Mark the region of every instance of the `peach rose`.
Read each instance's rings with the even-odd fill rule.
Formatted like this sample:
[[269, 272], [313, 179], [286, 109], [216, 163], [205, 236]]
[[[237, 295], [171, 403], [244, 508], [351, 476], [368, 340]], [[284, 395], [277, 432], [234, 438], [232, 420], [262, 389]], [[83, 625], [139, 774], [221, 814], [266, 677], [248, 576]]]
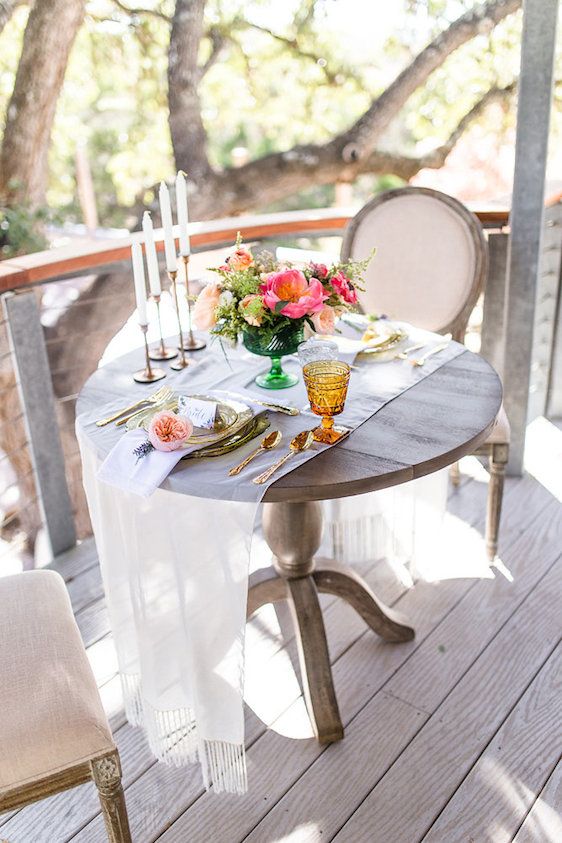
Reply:
[[239, 247], [228, 259], [229, 268], [235, 271], [240, 271], [246, 269], [253, 264], [253, 255], [247, 250]]
[[239, 307], [244, 319], [249, 325], [258, 327], [262, 324], [263, 318], [263, 301], [262, 297], [256, 294], [248, 294], [240, 302]]
[[221, 292], [221, 288], [219, 284], [215, 283], [210, 283], [203, 288], [198, 296], [193, 309], [194, 320], [198, 328], [202, 330], [207, 330], [213, 327], [216, 323], [216, 316], [215, 312], [218, 305]]
[[[269, 273], [260, 289], [263, 294], [265, 305], [275, 312], [291, 318], [298, 318], [320, 312], [323, 307], [324, 300], [329, 297], [318, 278], [311, 278], [309, 282], [300, 270], [290, 269], [284, 271]], [[280, 302], [285, 302], [283, 307], [279, 308]]]
[[333, 334], [335, 327], [335, 312], [333, 308], [325, 304], [323, 308], [319, 313], [313, 314], [311, 318], [315, 329], [318, 334]]
[[153, 416], [150, 422], [148, 430], [148, 436], [151, 443], [156, 450], [168, 452], [179, 449], [187, 440], [191, 435], [193, 431], [193, 425], [189, 419], [169, 411], [161, 411]]

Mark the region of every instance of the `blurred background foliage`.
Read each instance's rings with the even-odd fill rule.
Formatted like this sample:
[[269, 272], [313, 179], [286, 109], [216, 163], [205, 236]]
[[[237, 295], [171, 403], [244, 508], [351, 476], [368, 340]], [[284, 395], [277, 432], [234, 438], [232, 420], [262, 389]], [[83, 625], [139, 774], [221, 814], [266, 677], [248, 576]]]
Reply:
[[[464, 0], [300, 0], [209, 0], [206, 12], [207, 28], [225, 40], [220, 56], [203, 78], [200, 90], [211, 161], [217, 167], [231, 166], [238, 155], [250, 159], [300, 143], [325, 141], [352, 123], [430, 39], [475, 2]], [[101, 226], [107, 227], [130, 226], [136, 202], [149, 202], [149, 187], [174, 171], [167, 112], [167, 53], [173, 0], [88, 0], [86, 18], [74, 45], [57, 110], [50, 152], [49, 209], [68, 222], [82, 221], [77, 195], [75, 158], [76, 144], [87, 144]], [[478, 96], [492, 85], [508, 85], [518, 73], [521, 17], [519, 12], [463, 46], [412, 96], [383, 139], [382, 148], [416, 155], [442, 143]], [[0, 35], [0, 115], [5, 112], [14, 81], [28, 9], [21, 4]], [[513, 102], [486, 112], [462, 143], [493, 137], [492, 150], [512, 141], [515, 111]], [[276, 204], [275, 209], [327, 206], [335, 202], [335, 187], [330, 185], [309, 190]], [[353, 187], [353, 200], [359, 202], [381, 188], [401, 183], [391, 176], [361, 176]], [[9, 217], [4, 210], [0, 230], [11, 228], [11, 245], [20, 249], [25, 236], [25, 207]], [[560, 138], [562, 113], [557, 107], [553, 117], [553, 138]], [[200, 62], [209, 55], [212, 39], [202, 39]], [[145, 6], [141, 11], [127, 11], [128, 4]], [[31, 224], [29, 248], [36, 244]]]

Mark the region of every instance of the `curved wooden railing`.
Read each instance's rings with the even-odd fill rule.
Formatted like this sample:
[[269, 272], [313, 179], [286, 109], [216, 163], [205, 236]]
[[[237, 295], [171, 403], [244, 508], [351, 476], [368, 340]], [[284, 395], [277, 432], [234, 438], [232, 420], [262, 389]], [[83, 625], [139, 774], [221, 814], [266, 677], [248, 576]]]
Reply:
[[[353, 216], [357, 208], [326, 208], [257, 215], [248, 215], [194, 223], [190, 224], [191, 241], [194, 252], [232, 244], [239, 230], [245, 240], [260, 240], [293, 235], [312, 236], [341, 235], [346, 224]], [[144, 239], [141, 231], [125, 237], [117, 239], [82, 239], [64, 246], [23, 256], [0, 262], [0, 293], [54, 280], [89, 269], [129, 259], [131, 242]], [[487, 207], [480, 206], [473, 210], [484, 225], [501, 228], [508, 223], [509, 208], [499, 203], [490, 203]], [[158, 249], [163, 250], [163, 231], [159, 230], [154, 233]]]
[[[239, 230], [245, 240], [261, 240], [292, 235], [314, 236], [341, 235], [346, 224], [356, 212], [358, 208], [325, 208], [256, 215], [248, 215], [191, 223], [190, 228], [191, 241], [194, 252], [232, 244]], [[20, 289], [44, 282], [54, 281], [89, 269], [129, 259], [131, 242], [144, 240], [142, 232], [137, 232], [121, 238], [105, 239], [89, 238], [68, 245], [15, 258], [0, 262], [0, 293]], [[469, 206], [485, 227], [501, 229], [509, 223], [509, 200], [499, 200], [492, 202]], [[559, 183], [548, 186], [546, 207], [559, 203], [562, 199], [562, 191]], [[155, 235], [158, 250], [163, 251], [163, 234], [159, 229]]]

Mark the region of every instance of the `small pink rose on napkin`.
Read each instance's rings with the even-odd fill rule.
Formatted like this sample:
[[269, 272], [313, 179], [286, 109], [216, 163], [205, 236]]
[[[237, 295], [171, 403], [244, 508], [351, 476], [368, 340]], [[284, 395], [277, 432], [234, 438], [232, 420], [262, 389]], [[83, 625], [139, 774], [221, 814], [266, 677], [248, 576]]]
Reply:
[[151, 444], [156, 450], [168, 452], [181, 448], [193, 432], [193, 424], [188, 418], [181, 416], [169, 411], [161, 411], [153, 416], [150, 422], [148, 430], [148, 436]]

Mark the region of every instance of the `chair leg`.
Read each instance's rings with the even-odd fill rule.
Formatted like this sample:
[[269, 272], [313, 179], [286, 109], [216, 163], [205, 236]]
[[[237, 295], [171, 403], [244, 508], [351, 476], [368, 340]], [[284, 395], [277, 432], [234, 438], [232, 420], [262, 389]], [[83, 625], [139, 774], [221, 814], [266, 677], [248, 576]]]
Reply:
[[457, 461], [450, 466], [450, 478], [451, 482], [454, 487], [458, 487], [460, 484], [460, 471], [459, 462]]
[[490, 474], [487, 508], [486, 533], [486, 548], [490, 564], [494, 561], [497, 553], [499, 529], [503, 495], [504, 480], [510, 447], [506, 444], [491, 445], [489, 460]]
[[91, 762], [92, 776], [97, 788], [109, 843], [132, 843], [124, 795], [121, 780], [121, 769], [119, 756], [117, 752]]

